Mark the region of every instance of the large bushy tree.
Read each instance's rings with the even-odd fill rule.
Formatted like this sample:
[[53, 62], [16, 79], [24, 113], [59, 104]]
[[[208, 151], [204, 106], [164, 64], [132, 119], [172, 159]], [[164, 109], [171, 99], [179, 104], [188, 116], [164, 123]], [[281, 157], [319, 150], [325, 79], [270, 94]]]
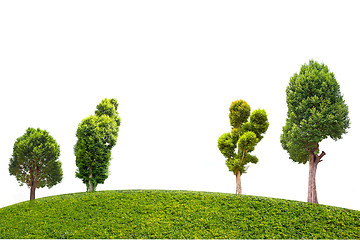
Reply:
[[52, 136], [45, 130], [31, 128], [27, 128], [25, 134], [18, 138], [14, 144], [12, 157], [10, 158], [9, 169], [10, 174], [15, 176], [20, 185], [26, 184], [30, 189], [30, 200], [35, 199], [35, 192], [36, 188], [48, 187], [50, 188], [58, 183], [62, 181], [63, 174], [60, 161], [58, 159], [60, 152], [60, 147]]
[[328, 137], [330, 137], [335, 140], [341, 139], [342, 135], [346, 133], [350, 123], [348, 115], [348, 107], [345, 103], [340, 91], [340, 87], [333, 73], [329, 71], [328, 67], [310, 59], [309, 64], [302, 65], [300, 72], [293, 75], [286, 90], [288, 111], [286, 121], [281, 138], [282, 147], [289, 153], [291, 159], [295, 162], [304, 164], [309, 162], [308, 197], [307, 202], [318, 203], [315, 178], [318, 164], [326, 154], [323, 150], [320, 154], [319, 143]]
[[95, 191], [98, 184], [103, 184], [108, 177], [109, 173], [109, 167], [111, 156], [111, 149], [116, 145], [120, 122], [120, 118], [117, 110], [118, 104], [116, 99], [103, 99], [96, 107], [95, 115], [92, 115], [82, 120], [78, 127], [76, 134], [78, 140], [74, 147], [74, 150], [76, 158], [76, 167], [77, 165], [76, 177], [80, 178], [87, 186], [87, 191]]
[[[250, 154], [254, 149], [255, 147], [263, 137], [262, 135], [267, 131], [269, 124], [265, 110], [257, 109], [250, 114], [250, 107], [244, 100], [237, 100], [232, 103], [229, 109], [230, 111], [229, 115], [231, 127], [232, 127], [231, 132], [225, 133], [218, 138], [218, 147], [219, 149], [226, 159], [226, 164], [229, 170], [233, 172], [236, 177], [236, 194], [241, 194], [242, 190], [241, 185], [241, 175], [246, 172], [248, 163], [252, 163], [256, 164], [259, 159], [255, 156]], [[248, 121], [249, 117], [250, 115], [250, 121]]]

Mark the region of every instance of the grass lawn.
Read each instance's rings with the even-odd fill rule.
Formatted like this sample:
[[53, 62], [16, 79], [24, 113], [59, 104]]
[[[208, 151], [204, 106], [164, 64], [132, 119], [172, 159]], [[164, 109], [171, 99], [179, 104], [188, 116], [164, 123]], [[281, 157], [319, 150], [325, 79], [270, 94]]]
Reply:
[[0, 209], [0, 238], [192, 238], [320, 238], [360, 238], [360, 211], [287, 200], [243, 195], [239, 196], [232, 194], [185, 191], [141, 190], [124, 190], [120, 191], [103, 191], [92, 193], [81, 193], [53, 196], [20, 203], [5, 207]]

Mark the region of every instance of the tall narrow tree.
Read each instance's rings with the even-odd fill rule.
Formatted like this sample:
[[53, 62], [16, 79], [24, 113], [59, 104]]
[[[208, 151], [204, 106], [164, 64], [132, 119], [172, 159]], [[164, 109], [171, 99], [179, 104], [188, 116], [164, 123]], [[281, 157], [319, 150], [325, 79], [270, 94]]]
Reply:
[[[237, 100], [232, 103], [229, 109], [230, 111], [229, 115], [231, 127], [232, 125], [231, 133], [225, 133], [218, 138], [218, 147], [219, 149], [226, 159], [226, 164], [229, 170], [233, 172], [236, 177], [236, 194], [242, 194], [241, 181], [241, 175], [246, 172], [248, 163], [252, 163], [256, 164], [259, 159], [255, 156], [250, 154], [255, 148], [257, 144], [263, 137], [262, 135], [267, 131], [269, 124], [265, 110], [260, 109], [253, 111], [250, 116], [250, 106], [244, 100]], [[251, 120], [248, 121], [249, 115]]]
[[111, 149], [116, 145], [120, 123], [121, 121], [117, 111], [118, 104], [116, 99], [104, 99], [98, 104], [94, 115], [92, 115], [82, 120], [78, 127], [76, 134], [78, 140], [74, 147], [74, 150], [76, 158], [76, 167], [77, 165], [76, 177], [80, 178], [86, 185], [89, 192], [95, 191], [98, 184], [103, 184], [108, 177], [109, 173], [109, 168], [111, 156]]
[[310, 60], [308, 64], [303, 64], [298, 75], [296, 72], [291, 78], [288, 86], [286, 90], [288, 111], [286, 121], [281, 138], [282, 147], [289, 153], [290, 158], [295, 162], [305, 164], [309, 162], [308, 197], [307, 201], [313, 203], [318, 203], [316, 187], [316, 172], [318, 164], [322, 161], [325, 154], [323, 150], [320, 154], [319, 143], [329, 137], [335, 140], [341, 139], [342, 135], [346, 133], [350, 123], [348, 115], [348, 107], [345, 103], [340, 91], [340, 87], [333, 74], [326, 65]]
[[60, 182], [61, 182], [63, 175], [61, 167], [61, 163], [58, 159], [60, 152], [60, 147], [52, 136], [45, 130], [30, 128], [28, 128], [25, 134], [17, 139], [14, 145], [12, 158], [10, 158], [9, 169], [10, 174], [15, 176], [20, 185], [26, 184], [30, 189], [30, 200], [35, 199], [35, 192], [36, 188], [41, 188], [46, 187], [50, 188]]

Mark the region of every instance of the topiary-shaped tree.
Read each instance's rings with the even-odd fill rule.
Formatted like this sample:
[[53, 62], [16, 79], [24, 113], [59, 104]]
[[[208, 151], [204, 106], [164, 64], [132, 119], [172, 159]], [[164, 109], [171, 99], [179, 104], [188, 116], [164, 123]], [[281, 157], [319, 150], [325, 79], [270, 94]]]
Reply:
[[[231, 133], [225, 133], [220, 136], [218, 140], [218, 147], [219, 149], [226, 159], [226, 164], [229, 170], [235, 174], [236, 178], [236, 194], [241, 194], [242, 191], [240, 178], [243, 173], [246, 173], [248, 163], [252, 163], [256, 164], [259, 159], [255, 156], [250, 154], [255, 148], [257, 144], [263, 137], [262, 135], [267, 131], [269, 124], [265, 110], [259, 109], [254, 111], [250, 114], [250, 107], [246, 101], [238, 100], [232, 103], [229, 109], [230, 111], [229, 115], [231, 127]], [[250, 117], [250, 121], [248, 121], [249, 117]]]

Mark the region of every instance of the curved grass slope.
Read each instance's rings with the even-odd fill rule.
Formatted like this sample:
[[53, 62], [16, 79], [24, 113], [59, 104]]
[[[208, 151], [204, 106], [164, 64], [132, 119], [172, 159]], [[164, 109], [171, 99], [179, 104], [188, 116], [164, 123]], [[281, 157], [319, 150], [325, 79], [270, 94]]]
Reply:
[[0, 238], [192, 238], [343, 238], [360, 238], [360, 211], [279, 199], [249, 196], [238, 196], [231, 194], [179, 191], [143, 190], [130, 190], [128, 191], [106, 191], [91, 193], [81, 193], [61, 195], [38, 199], [32, 202], [23, 202], [0, 209]]

